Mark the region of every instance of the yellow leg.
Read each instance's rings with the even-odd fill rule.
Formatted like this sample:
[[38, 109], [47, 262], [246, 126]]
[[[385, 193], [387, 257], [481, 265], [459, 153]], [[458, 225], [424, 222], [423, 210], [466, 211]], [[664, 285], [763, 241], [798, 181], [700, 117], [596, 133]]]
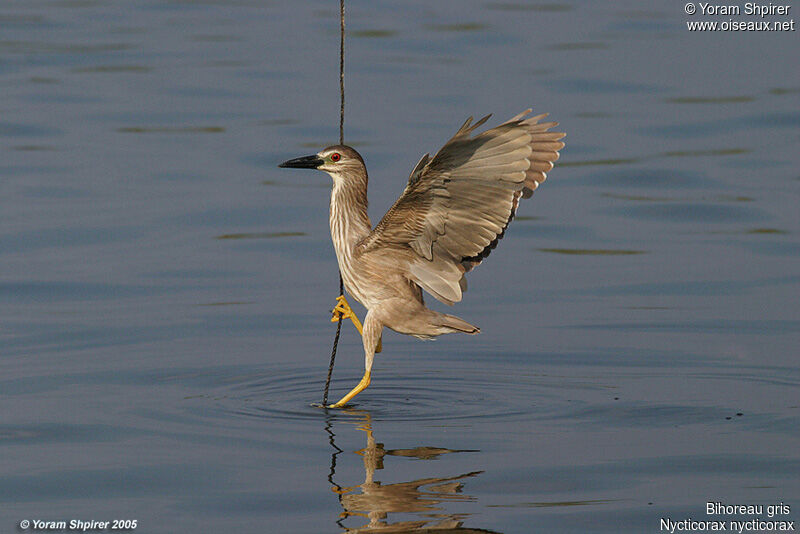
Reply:
[[329, 408], [339, 408], [345, 405], [354, 397], [359, 393], [368, 387], [370, 383], [370, 371], [366, 371], [361, 381], [347, 394], [334, 404], [330, 405]]
[[[336, 298], [337, 304], [333, 310], [332, 315], [331, 322], [336, 322], [345, 319], [350, 318], [360, 334], [363, 336], [363, 327], [357, 316], [350, 307], [344, 295], [341, 295]], [[375, 352], [379, 354], [382, 350], [382, 337], [379, 341]]]

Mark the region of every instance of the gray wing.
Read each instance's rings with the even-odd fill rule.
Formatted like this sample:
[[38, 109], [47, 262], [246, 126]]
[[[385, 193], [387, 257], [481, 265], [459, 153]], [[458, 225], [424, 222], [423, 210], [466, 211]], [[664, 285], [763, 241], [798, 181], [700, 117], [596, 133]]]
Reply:
[[564, 145], [560, 140], [566, 134], [548, 131], [556, 122], [539, 122], [546, 114], [524, 119], [532, 110], [527, 110], [508, 121], [473, 137], [472, 132], [487, 120], [489, 115], [472, 125], [472, 116], [432, 159], [426, 154], [415, 167], [402, 195], [368, 236], [358, 246], [356, 254], [368, 254], [382, 261], [404, 266], [408, 277], [439, 300], [448, 304], [460, 301], [466, 287], [464, 275], [487, 256], [502, 237], [515, 212], [520, 197], [528, 198], [546, 178]]

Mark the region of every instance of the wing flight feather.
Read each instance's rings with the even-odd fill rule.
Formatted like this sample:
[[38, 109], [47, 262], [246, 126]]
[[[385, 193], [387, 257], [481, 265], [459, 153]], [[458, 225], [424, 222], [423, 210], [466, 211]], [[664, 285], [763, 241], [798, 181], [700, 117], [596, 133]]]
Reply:
[[564, 133], [549, 131], [557, 122], [540, 122], [547, 114], [526, 118], [529, 109], [500, 125], [472, 137], [473, 132], [491, 116], [484, 117], [473, 124], [471, 116], [433, 158], [425, 154], [411, 172], [406, 189], [370, 234], [359, 243], [355, 253], [373, 255], [377, 260], [405, 265], [409, 278], [442, 302], [450, 304], [460, 301], [467, 284], [463, 275], [482, 261], [498, 243], [515, 213], [520, 197], [528, 198], [546, 178], [564, 145]]

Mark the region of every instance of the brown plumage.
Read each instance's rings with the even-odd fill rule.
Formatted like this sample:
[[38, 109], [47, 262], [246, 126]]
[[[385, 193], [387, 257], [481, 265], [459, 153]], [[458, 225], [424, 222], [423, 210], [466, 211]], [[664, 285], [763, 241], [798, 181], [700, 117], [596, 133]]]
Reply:
[[564, 145], [560, 140], [566, 134], [548, 131], [558, 123], [540, 122], [547, 114], [526, 118], [529, 109], [498, 126], [473, 136], [473, 132], [490, 117], [485, 117], [473, 124], [470, 117], [433, 158], [426, 154], [416, 165], [401, 196], [373, 229], [367, 214], [367, 172], [362, 158], [353, 148], [343, 145], [331, 146], [314, 155], [283, 162], [282, 167], [315, 168], [327, 172], [333, 179], [330, 209], [331, 235], [347, 292], [367, 308], [362, 335], [365, 353], [365, 375], [360, 384], [334, 406], [343, 405], [369, 384], [372, 361], [384, 326], [401, 333], [427, 338], [453, 332], [478, 333], [479, 329], [460, 318], [428, 309], [424, 305], [422, 289], [448, 305], [459, 302], [466, 287], [465, 274], [484, 260], [496, 246], [514, 216], [520, 198], [528, 198], [546, 178]]

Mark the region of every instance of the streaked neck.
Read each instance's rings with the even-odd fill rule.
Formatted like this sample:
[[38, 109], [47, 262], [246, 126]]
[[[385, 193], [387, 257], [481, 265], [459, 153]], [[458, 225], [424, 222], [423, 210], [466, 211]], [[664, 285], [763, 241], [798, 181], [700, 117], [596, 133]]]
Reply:
[[331, 195], [330, 212], [330, 224], [332, 240], [341, 264], [343, 256], [350, 256], [356, 243], [371, 232], [371, 225], [367, 212], [367, 181], [366, 176], [362, 179], [345, 181], [338, 179], [334, 180], [334, 184]]

